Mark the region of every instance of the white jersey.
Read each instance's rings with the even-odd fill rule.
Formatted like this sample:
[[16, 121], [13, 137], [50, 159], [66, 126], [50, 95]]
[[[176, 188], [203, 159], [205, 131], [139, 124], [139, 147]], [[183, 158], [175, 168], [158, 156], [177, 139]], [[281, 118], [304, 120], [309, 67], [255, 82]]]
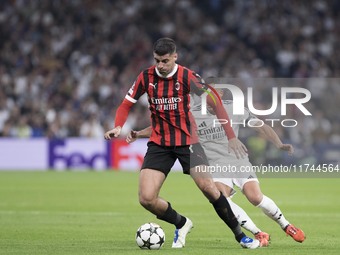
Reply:
[[[233, 188], [232, 182], [242, 189], [243, 185], [248, 181], [253, 180], [257, 181], [256, 174], [247, 172], [240, 172], [244, 169], [251, 169], [251, 164], [247, 156], [238, 160], [234, 152], [228, 152], [228, 139], [223, 128], [218, 120], [217, 116], [212, 114], [208, 111], [206, 115], [202, 115], [201, 108], [200, 99], [194, 96], [192, 99], [192, 106], [191, 110], [197, 125], [197, 130], [201, 145], [203, 147], [209, 162], [210, 166], [216, 167], [220, 171], [212, 171], [214, 181], [219, 181]], [[253, 124], [259, 119], [252, 115], [246, 107], [244, 110], [244, 115], [233, 115], [233, 105], [231, 100], [223, 100], [222, 103], [229, 116], [230, 123], [237, 138], [238, 136], [240, 126], [247, 126], [248, 121], [250, 120], [254, 121]], [[234, 172], [230, 169], [237, 170]]]
[[[210, 160], [217, 161], [221, 161], [218, 160], [221, 156], [226, 157], [224, 156], [236, 158], [236, 155], [233, 153], [228, 153], [228, 139], [222, 126], [215, 115], [212, 114], [208, 111], [206, 115], [202, 115], [199, 103], [192, 108], [192, 112], [196, 122], [197, 126], [197, 131], [200, 141], [206, 152], [209, 162]], [[244, 109], [244, 115], [233, 115], [233, 106], [231, 100], [223, 100], [222, 102], [224, 107], [228, 114], [230, 121], [232, 127], [237, 138], [238, 136], [240, 124], [242, 126], [246, 126], [249, 120], [258, 120], [255, 116], [251, 114], [247, 108]]]

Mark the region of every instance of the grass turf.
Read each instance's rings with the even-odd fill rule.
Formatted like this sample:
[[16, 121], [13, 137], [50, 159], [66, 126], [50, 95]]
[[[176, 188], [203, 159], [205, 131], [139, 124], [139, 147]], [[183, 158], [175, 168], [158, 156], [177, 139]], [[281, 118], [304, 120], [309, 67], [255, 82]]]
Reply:
[[[271, 234], [272, 241], [270, 247], [249, 251], [241, 248], [234, 239], [232, 233], [223, 223], [189, 177], [179, 173], [171, 173], [163, 187], [161, 195], [170, 201], [176, 210], [192, 219], [195, 227], [187, 238], [187, 246], [179, 251], [171, 248], [174, 227], [158, 220], [138, 204], [137, 190], [138, 186], [138, 173], [109, 171], [105, 172], [0, 172], [0, 254], [160, 254], [248, 254], [300, 254], [340, 254], [340, 247], [338, 235], [340, 231], [340, 202], [338, 196], [340, 192], [340, 179], [261, 179], [262, 191], [277, 203], [289, 221], [305, 231], [307, 238], [303, 244], [297, 243], [285, 235], [276, 223], [264, 216], [260, 210], [250, 205], [239, 191], [233, 200], [244, 208], [261, 229]], [[162, 226], [166, 234], [166, 243], [160, 251], [150, 251], [140, 250], [135, 243], [134, 236], [138, 227], [145, 222], [156, 222]]]

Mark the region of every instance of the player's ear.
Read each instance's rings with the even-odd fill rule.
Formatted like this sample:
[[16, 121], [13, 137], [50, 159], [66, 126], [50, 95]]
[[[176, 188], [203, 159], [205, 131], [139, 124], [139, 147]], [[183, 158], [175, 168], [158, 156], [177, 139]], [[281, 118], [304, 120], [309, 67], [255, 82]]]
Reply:
[[174, 60], [177, 61], [177, 57], [178, 57], [177, 53], [175, 52], [173, 55]]

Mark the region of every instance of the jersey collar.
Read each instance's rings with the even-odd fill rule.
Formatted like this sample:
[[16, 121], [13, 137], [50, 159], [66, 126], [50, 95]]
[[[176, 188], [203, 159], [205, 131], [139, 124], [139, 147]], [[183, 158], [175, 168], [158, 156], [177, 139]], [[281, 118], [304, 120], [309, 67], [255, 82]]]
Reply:
[[171, 77], [177, 72], [178, 68], [178, 64], [175, 64], [175, 66], [173, 70], [166, 76], [161, 75], [156, 66], [156, 68], [155, 68], [157, 75], [163, 78], [169, 78]]

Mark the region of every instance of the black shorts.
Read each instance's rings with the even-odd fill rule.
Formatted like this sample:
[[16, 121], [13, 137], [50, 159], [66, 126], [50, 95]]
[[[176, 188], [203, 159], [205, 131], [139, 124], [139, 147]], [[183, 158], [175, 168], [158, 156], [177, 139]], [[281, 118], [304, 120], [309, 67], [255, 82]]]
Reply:
[[192, 145], [182, 146], [161, 146], [153, 142], [148, 142], [148, 148], [145, 156], [143, 164], [141, 170], [146, 168], [158, 170], [162, 172], [167, 176], [177, 159], [178, 159], [183, 169], [183, 174], [190, 174], [190, 168], [200, 165], [208, 165], [208, 161], [201, 145], [198, 143]]

